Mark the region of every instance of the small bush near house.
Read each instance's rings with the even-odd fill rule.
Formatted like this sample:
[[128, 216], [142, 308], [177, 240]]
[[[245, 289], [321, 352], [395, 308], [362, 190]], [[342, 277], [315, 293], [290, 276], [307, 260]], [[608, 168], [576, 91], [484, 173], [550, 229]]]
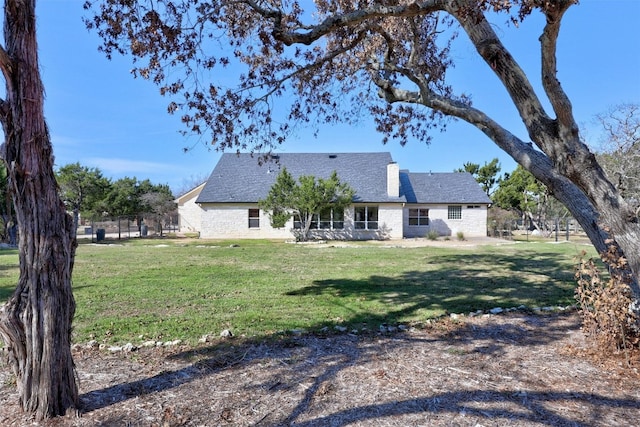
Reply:
[[464, 241], [465, 240], [464, 233], [460, 231], [456, 234], [458, 240], [460, 241]]
[[439, 236], [439, 235], [436, 231], [432, 230], [428, 232], [427, 237], [430, 240], [437, 240]]

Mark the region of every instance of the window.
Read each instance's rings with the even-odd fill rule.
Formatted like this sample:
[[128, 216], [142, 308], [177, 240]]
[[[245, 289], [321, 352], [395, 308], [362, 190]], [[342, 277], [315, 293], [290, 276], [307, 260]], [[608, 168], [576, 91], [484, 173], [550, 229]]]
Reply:
[[344, 229], [344, 209], [325, 209], [320, 213], [319, 218], [318, 224], [320, 229]]
[[[344, 209], [325, 209], [319, 214], [321, 215], [314, 214], [311, 222], [310, 229], [344, 229]], [[301, 223], [296, 219], [294, 222], [294, 229], [301, 229]]]
[[452, 220], [453, 219], [462, 219], [462, 207], [460, 206], [448, 206], [448, 219]]
[[478, 205], [469, 205], [468, 204], [467, 209], [477, 209], [481, 207]]
[[429, 209], [424, 209], [418, 208], [416, 209], [409, 209], [409, 226], [429, 226]]
[[259, 228], [260, 226], [260, 210], [258, 209], [249, 209], [248, 212], [248, 224], [249, 228]]
[[378, 229], [378, 206], [361, 206], [359, 207], [355, 207], [354, 213], [355, 215], [355, 221], [354, 223], [355, 229]]

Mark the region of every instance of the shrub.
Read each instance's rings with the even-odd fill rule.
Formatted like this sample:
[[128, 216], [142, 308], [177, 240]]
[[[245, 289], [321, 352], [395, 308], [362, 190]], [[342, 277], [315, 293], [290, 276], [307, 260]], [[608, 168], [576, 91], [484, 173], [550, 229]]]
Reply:
[[439, 235], [436, 231], [432, 230], [428, 232], [427, 237], [430, 240], [437, 240], [439, 236]]
[[459, 241], [463, 241], [465, 240], [464, 233], [460, 231], [459, 230], [456, 234], [457, 238]]
[[[583, 329], [586, 335], [594, 340], [595, 344], [605, 351], [624, 350], [637, 346], [640, 341], [640, 334], [638, 330], [636, 316], [629, 309], [632, 301], [629, 286], [622, 277], [613, 275], [608, 281], [604, 281], [593, 259], [585, 260], [583, 252], [576, 274], [578, 285], [576, 292], [576, 297], [582, 309], [583, 323]], [[610, 247], [609, 252], [602, 255], [605, 262], [616, 254], [615, 247]], [[619, 259], [616, 264], [623, 267], [627, 260]]]

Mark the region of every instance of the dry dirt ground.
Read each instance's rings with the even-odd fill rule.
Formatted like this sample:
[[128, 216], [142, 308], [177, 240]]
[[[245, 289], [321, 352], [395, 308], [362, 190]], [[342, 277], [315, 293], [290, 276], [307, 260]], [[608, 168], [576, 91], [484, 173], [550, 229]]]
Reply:
[[80, 416], [64, 417], [37, 424], [19, 412], [10, 373], [5, 365], [0, 366], [0, 426], [7, 426], [455, 426], [637, 426], [640, 418], [639, 358], [635, 355], [598, 356], [589, 351], [581, 332], [579, 313], [541, 313], [513, 312], [506, 314], [446, 319], [401, 331], [358, 336], [347, 333], [325, 336], [293, 336], [267, 341], [244, 341], [232, 338], [197, 348], [156, 348], [127, 353], [110, 354], [99, 350], [75, 350], [83, 410]]

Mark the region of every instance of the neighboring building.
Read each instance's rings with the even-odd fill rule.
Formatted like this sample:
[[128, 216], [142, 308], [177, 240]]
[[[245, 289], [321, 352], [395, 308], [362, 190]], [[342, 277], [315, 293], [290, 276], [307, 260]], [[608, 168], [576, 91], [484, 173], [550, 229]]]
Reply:
[[349, 184], [355, 191], [353, 205], [341, 212], [324, 211], [313, 224], [309, 238], [358, 240], [423, 237], [433, 230], [444, 237], [463, 232], [465, 237], [486, 236], [487, 209], [491, 202], [470, 173], [412, 173], [400, 169], [389, 153], [287, 153], [278, 155], [274, 161], [259, 165], [256, 157], [249, 154], [224, 153], [206, 183], [199, 186], [177, 199], [181, 232], [198, 231], [201, 238], [265, 238], [288, 239], [293, 236], [292, 231], [297, 225], [292, 218], [283, 229], [271, 228], [269, 215], [258, 208], [258, 201], [266, 197], [281, 168], [285, 166], [295, 179], [304, 174], [327, 179], [335, 169], [340, 180]]

